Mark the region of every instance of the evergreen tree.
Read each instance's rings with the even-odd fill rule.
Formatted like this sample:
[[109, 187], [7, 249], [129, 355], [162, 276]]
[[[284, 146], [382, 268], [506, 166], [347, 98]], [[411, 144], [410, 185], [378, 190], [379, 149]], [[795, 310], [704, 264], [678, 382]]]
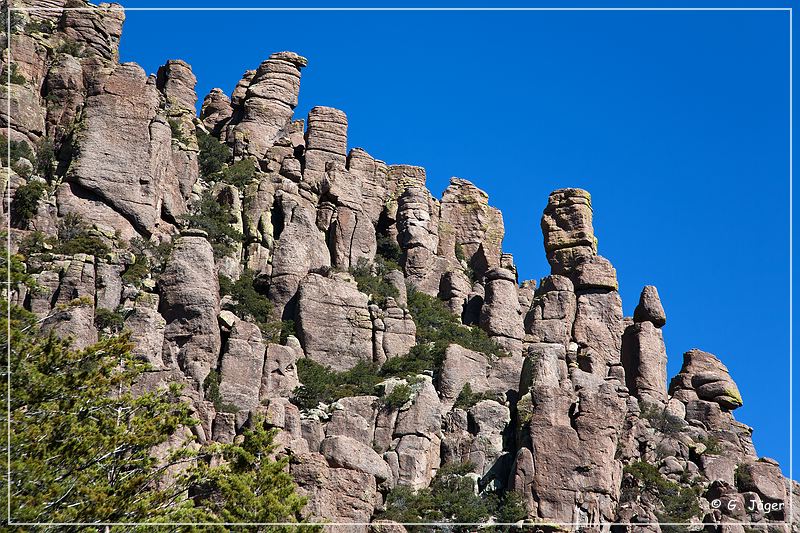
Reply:
[[[136, 383], [148, 364], [132, 355], [128, 335], [107, 338], [80, 351], [72, 348], [69, 341], [42, 334], [35, 316], [16, 306], [9, 307], [5, 290], [1, 301], [3, 311], [10, 310], [10, 325], [4, 311], [0, 327], [3, 337], [0, 348], [3, 384], [7, 386], [6, 356], [9, 346], [11, 357], [11, 441], [6, 443], [6, 407], [3, 394], [3, 463], [11, 457], [10, 504], [12, 522], [143, 523], [299, 522], [304, 499], [297, 495], [291, 476], [286, 472], [287, 459], [272, 459], [274, 433], [265, 429], [262, 420], [255, 421], [240, 444], [191, 446], [190, 438], [170, 452], [156, 456], [153, 449], [195, 424], [188, 404], [179, 399], [179, 386], [134, 393]], [[10, 267], [12, 283], [33, 286], [31, 278], [26, 276], [20, 262], [4, 253], [0, 265], [0, 274], [5, 279]], [[159, 531], [228, 531], [230, 526], [159, 527]], [[246, 529], [259, 532], [291, 531], [295, 528], [251, 526]], [[117, 526], [106, 529], [115, 531], [152, 530], [152, 527]], [[86, 527], [52, 526], [51, 530], [82, 530]], [[2, 491], [0, 507], [6, 514], [6, 490]]]

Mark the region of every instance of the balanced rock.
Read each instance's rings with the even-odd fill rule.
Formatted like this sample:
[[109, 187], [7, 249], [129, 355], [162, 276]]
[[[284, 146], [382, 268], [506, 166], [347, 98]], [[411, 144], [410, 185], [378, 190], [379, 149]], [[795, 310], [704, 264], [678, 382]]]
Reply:
[[634, 312], [634, 322], [641, 322], [649, 321], [659, 328], [665, 325], [666, 321], [666, 315], [662, 306], [656, 286], [645, 286], [642, 291], [639, 302]]

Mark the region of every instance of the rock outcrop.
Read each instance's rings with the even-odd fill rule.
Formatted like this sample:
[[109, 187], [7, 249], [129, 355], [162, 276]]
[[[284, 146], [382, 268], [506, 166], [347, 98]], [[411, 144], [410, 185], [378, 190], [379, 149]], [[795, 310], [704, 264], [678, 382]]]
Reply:
[[[32, 153], [9, 162], [8, 201], [23, 187], [39, 182], [46, 189], [26, 220], [11, 212], [13, 252], [20, 251], [36, 288], [13, 286], [8, 299], [37, 315], [43, 331], [66, 337], [82, 348], [115, 331], [102, 320], [112, 315], [129, 334], [135, 356], [150, 363], [138, 386], [143, 391], [176, 382], [199, 424], [191, 430], [199, 444], [239, 442], [256, 419], [276, 431], [274, 456], [289, 458], [287, 469], [308, 501], [304, 513], [309, 520], [353, 524], [341, 531], [401, 533], [404, 526], [384, 519], [397, 494], [430, 489], [457, 464], [461, 478], [482, 501], [520, 501], [525, 519], [544, 530], [621, 531], [661, 531], [654, 523], [667, 513], [705, 531], [787, 530], [782, 520], [799, 521], [784, 511], [741, 512], [746, 502], [782, 503], [800, 494], [774, 461], [755, 454], [751, 429], [732, 417], [743, 401], [731, 374], [718, 358], [697, 348], [686, 352], [681, 370], [667, 386], [666, 314], [655, 286], [645, 286], [632, 318], [624, 317], [615, 267], [599, 253], [589, 192], [571, 187], [550, 193], [541, 220], [544, 251], [551, 268], [537, 281], [519, 281], [512, 255], [503, 252], [504, 219], [485, 193], [465, 179], [453, 178], [439, 201], [427, 188], [423, 167], [385, 164], [360, 148], [348, 148], [348, 119], [344, 110], [313, 106], [305, 121], [294, 118], [305, 57], [281, 51], [245, 73], [229, 95], [213, 88], [196, 116], [195, 76], [187, 62], [170, 60], [149, 77], [137, 64], [117, 62], [124, 11], [99, 7], [24, 16], [54, 23], [49, 31], [14, 30], [15, 45], [10, 60], [25, 83], [12, 83], [0, 120], [14, 142], [27, 143]], [[687, 499], [676, 509], [665, 494], [654, 496], [643, 471]], [[199, 161], [213, 149], [219, 168], [201, 171]], [[739, 502], [739, 511], [713, 507], [715, 500]]]

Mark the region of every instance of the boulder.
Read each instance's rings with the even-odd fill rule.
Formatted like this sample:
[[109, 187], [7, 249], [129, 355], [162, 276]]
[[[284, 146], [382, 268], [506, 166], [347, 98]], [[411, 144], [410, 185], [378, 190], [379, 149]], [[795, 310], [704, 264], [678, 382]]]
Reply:
[[563, 276], [554, 275], [543, 278], [540, 285], [535, 291], [533, 301], [525, 319], [525, 330], [530, 336], [530, 341], [540, 343], [559, 343], [566, 347], [571, 340], [577, 304], [573, 284], [569, 279]]
[[302, 186], [315, 193], [321, 192], [327, 164], [333, 162], [340, 163], [344, 168], [347, 158], [347, 118], [344, 112], [330, 107], [316, 106], [309, 111], [307, 124], [306, 139], [305, 165]]
[[[286, 346], [270, 343], [266, 348], [259, 396], [262, 401], [275, 397], [288, 398], [300, 384], [297, 373], [297, 360], [304, 355], [298, 343], [297, 347]], [[296, 337], [293, 342], [298, 342]]]
[[370, 447], [356, 440], [346, 436], [337, 435], [327, 437], [320, 443], [320, 451], [326, 458], [330, 466], [350, 469], [368, 474], [375, 477], [379, 484], [392, 481], [392, 473], [386, 462]]
[[625, 369], [625, 376], [626, 384], [631, 393], [641, 400], [663, 404], [667, 401], [666, 378], [667, 355], [662, 333], [652, 322], [648, 321], [633, 324], [626, 329], [622, 341], [622, 362]]
[[541, 222], [545, 249], [553, 274], [572, 275], [577, 265], [597, 254], [597, 242], [593, 232], [591, 196], [586, 190], [573, 188], [555, 190], [550, 194]]
[[573, 336], [575, 341], [579, 346], [579, 364], [583, 364], [583, 368], [598, 376], [606, 377], [609, 364], [615, 364], [620, 362], [623, 327], [622, 303], [618, 292], [614, 291], [593, 290], [578, 294], [577, 299], [575, 321], [573, 327]]
[[[172, 167], [171, 132], [166, 119], [159, 110], [161, 96], [154, 83], [137, 64], [127, 63], [117, 66], [95, 91], [89, 93], [83, 112], [83, 127], [76, 130], [74, 142], [78, 150], [70, 165], [66, 180], [72, 184], [72, 193], [80, 197], [95, 197], [121, 215], [133, 229], [146, 236], [159, 231], [168, 231], [169, 224], [161, 220], [162, 205], [173, 208], [173, 217], [181, 214], [185, 208], [174, 205], [181, 196], [179, 177], [175, 172], [163, 171]], [[87, 219], [95, 219], [93, 213], [87, 213], [85, 206], [80, 214]]]
[[233, 110], [230, 99], [220, 88], [213, 88], [205, 97], [202, 104], [199, 117], [205, 127], [212, 135], [219, 136], [222, 130], [227, 124], [233, 114]]
[[737, 386], [730, 376], [728, 370], [715, 355], [693, 348], [684, 354], [683, 366], [678, 374], [672, 379], [669, 389], [669, 394], [686, 402], [697, 399], [715, 402], [726, 411], [733, 410], [742, 405], [742, 399]]
[[315, 274], [309, 274], [301, 283], [298, 291], [296, 328], [306, 356], [319, 363], [338, 371], [350, 369], [360, 361], [372, 362], [372, 323], [368, 307], [367, 296], [359, 292], [356, 285], [348, 275], [343, 274], [339, 277], [330, 278]]
[[343, 436], [357, 441], [371, 449], [375, 437], [376, 423], [378, 412], [378, 398], [374, 396], [357, 396], [339, 399], [334, 405], [334, 411], [329, 421], [325, 426], [325, 435], [330, 436]]
[[445, 256], [452, 262], [457, 262], [456, 247], [460, 250], [466, 263], [472, 268], [477, 278], [483, 277], [488, 269], [500, 266], [501, 246], [504, 235], [504, 227], [502, 215], [499, 210], [488, 205], [488, 194], [476, 187], [469, 181], [453, 177], [442, 195], [441, 206], [439, 254]]
[[480, 317], [480, 326], [497, 342], [511, 353], [521, 352], [524, 333], [523, 319], [520, 313], [515, 273], [510, 270], [498, 267], [490, 269], [486, 274], [485, 298]]
[[445, 351], [444, 359], [439, 377], [439, 390], [444, 411], [451, 409], [465, 385], [469, 384], [473, 393], [481, 393], [488, 390], [487, 374], [488, 370], [488, 363], [485, 355], [468, 349], [456, 344], [450, 344]]
[[653, 325], [659, 328], [665, 325], [666, 321], [666, 316], [659, 297], [656, 286], [645, 286], [641, 293], [639, 302], [634, 312], [634, 322], [643, 322], [647, 321], [653, 323]]
[[740, 476], [742, 483], [742, 490], [756, 492], [764, 501], [780, 503], [786, 503], [786, 489], [783, 477], [779, 465], [773, 460], [765, 458], [758, 461], [743, 464], [738, 467], [744, 471], [744, 475]]

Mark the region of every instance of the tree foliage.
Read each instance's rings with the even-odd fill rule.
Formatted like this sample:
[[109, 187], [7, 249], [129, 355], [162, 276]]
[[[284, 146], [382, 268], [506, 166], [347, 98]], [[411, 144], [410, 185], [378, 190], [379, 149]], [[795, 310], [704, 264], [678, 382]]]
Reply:
[[[653, 502], [660, 506], [661, 510], [656, 512], [659, 522], [666, 523], [688, 523], [692, 517], [699, 516], [702, 512], [697, 499], [697, 493], [692, 488], [679, 485], [663, 477], [656, 467], [644, 461], [638, 461], [624, 467], [624, 473], [629, 475], [634, 483], [623, 482], [623, 490], [622, 501], [629, 501], [644, 494]], [[662, 531], [676, 533], [685, 529], [678, 526], [662, 526]]]
[[17, 188], [12, 201], [11, 208], [12, 221], [15, 227], [21, 228], [25, 228], [37, 212], [39, 203], [45, 193], [45, 185], [41, 181], [31, 180]]
[[384, 308], [388, 297], [396, 298], [400, 295], [397, 288], [387, 280], [385, 276], [389, 272], [384, 262], [377, 258], [374, 264], [377, 273], [373, 274], [373, 266], [363, 258], [360, 258], [356, 266], [350, 270], [358, 286], [359, 291], [366, 294], [370, 297], [370, 301]]
[[[429, 487], [415, 491], [408, 487], [399, 485], [390, 491], [386, 498], [386, 508], [381, 518], [407, 523], [425, 522], [483, 524], [491, 518], [500, 523], [515, 523], [526, 518], [526, 512], [521, 501], [514, 493], [477, 495], [474, 490], [473, 480], [465, 476], [474, 467], [469, 463], [456, 464], [450, 463], [440, 468]], [[475, 527], [465, 526], [454, 526], [448, 530], [456, 532], [474, 531]], [[426, 531], [423, 526], [408, 526], [410, 532]], [[507, 528], [497, 526], [493, 528], [480, 529], [487, 531], [503, 531]]]
[[[295, 493], [295, 485], [286, 470], [286, 460], [273, 460], [273, 434], [257, 419], [237, 444], [212, 444], [199, 448], [188, 446], [194, 439], [188, 429], [197, 423], [190, 415], [190, 406], [181, 400], [178, 385], [137, 393], [135, 384], [148, 364], [132, 355], [128, 336], [107, 337], [83, 350], [75, 350], [68, 341], [40, 334], [34, 315], [12, 305], [10, 330], [12, 395], [10, 408], [11, 416], [11, 519], [16, 522], [144, 523], [161, 522], [299, 522], [304, 500]], [[156, 456], [155, 447], [164, 450], [172, 435], [185, 438], [172, 449]], [[243, 530], [265, 532], [294, 530], [251, 525]], [[220, 526], [209, 528], [214, 531], [228, 531]]]
[[206, 232], [213, 249], [215, 257], [222, 257], [233, 252], [236, 244], [243, 241], [243, 234], [231, 225], [236, 219], [229, 209], [218, 201], [211, 192], [207, 190], [203, 194], [199, 202], [195, 205], [192, 213], [183, 217], [191, 227], [200, 229]]
[[231, 156], [230, 150], [211, 135], [200, 130], [197, 130], [197, 138], [199, 149], [198, 161], [200, 173], [203, 178], [209, 179], [215, 174], [221, 171]]

